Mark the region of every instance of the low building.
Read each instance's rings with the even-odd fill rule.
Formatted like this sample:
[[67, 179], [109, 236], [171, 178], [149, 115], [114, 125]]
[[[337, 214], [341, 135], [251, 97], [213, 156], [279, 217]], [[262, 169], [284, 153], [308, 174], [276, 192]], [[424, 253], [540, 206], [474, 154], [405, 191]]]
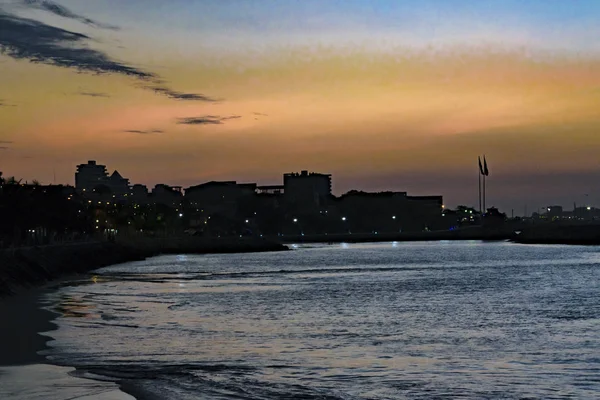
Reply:
[[220, 214], [232, 217], [236, 214], [240, 200], [245, 197], [252, 196], [256, 194], [257, 185], [253, 183], [239, 184], [235, 181], [213, 181], [193, 186], [185, 189], [185, 197], [187, 204], [190, 209], [201, 209], [203, 213], [207, 216], [214, 214]]
[[183, 199], [183, 195], [180, 187], [175, 186], [171, 186], [164, 184], [157, 184], [153, 189], [151, 194], [149, 197], [149, 201], [154, 204], [167, 206], [171, 208], [177, 208], [181, 206]]

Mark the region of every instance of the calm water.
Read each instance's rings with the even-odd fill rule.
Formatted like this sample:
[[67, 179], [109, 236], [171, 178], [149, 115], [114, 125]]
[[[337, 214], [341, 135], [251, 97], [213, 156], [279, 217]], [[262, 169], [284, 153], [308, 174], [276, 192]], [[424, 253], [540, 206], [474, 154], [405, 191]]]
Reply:
[[505, 243], [393, 243], [299, 247], [293, 252], [234, 255], [168, 256], [100, 269], [93, 281], [65, 287], [49, 296], [52, 307], [62, 312], [47, 355], [58, 364], [77, 367], [79, 376], [120, 381], [124, 389], [140, 399], [355, 399], [537, 398], [543, 399], [600, 398], [600, 247], [524, 246]]

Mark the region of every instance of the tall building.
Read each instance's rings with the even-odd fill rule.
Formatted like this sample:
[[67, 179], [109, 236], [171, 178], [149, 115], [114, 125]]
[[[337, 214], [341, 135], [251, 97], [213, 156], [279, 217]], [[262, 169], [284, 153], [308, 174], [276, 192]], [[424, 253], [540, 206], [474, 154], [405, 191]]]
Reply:
[[80, 192], [84, 192], [88, 195], [94, 194], [106, 197], [115, 197], [119, 199], [124, 199], [130, 192], [129, 180], [125, 178], [116, 170], [109, 176], [106, 166], [98, 164], [93, 159], [84, 164], [78, 165], [75, 175], [75, 188]]
[[311, 173], [305, 170], [298, 173], [288, 173], [284, 174], [284, 195], [287, 202], [303, 208], [324, 206], [331, 195], [331, 174]]
[[107, 183], [108, 175], [106, 167], [107, 166], [98, 164], [93, 159], [84, 164], [77, 165], [77, 171], [75, 174], [75, 186], [78, 191], [92, 191], [96, 186]]

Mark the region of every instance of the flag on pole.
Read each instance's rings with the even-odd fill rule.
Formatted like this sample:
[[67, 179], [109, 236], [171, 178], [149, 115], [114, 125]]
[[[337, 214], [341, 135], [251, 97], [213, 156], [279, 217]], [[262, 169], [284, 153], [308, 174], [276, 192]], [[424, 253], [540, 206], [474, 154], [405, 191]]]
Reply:
[[486, 176], [490, 175], [489, 174], [489, 172], [486, 159], [484, 154], [484, 164], [483, 171], [482, 173]]
[[481, 159], [480, 155], [478, 158], [479, 166], [480, 174], [483, 175], [484, 175], [484, 171], [481, 160]]

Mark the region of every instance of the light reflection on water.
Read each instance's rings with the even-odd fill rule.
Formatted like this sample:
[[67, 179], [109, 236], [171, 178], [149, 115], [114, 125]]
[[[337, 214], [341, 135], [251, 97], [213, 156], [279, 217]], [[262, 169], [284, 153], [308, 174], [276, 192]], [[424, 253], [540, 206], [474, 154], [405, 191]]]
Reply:
[[324, 398], [328, 399], [451, 398], [592, 398], [600, 389], [600, 253], [595, 247], [522, 246], [504, 243], [396, 243], [298, 246], [294, 252], [228, 255], [162, 257], [100, 269], [96, 284], [68, 286], [49, 296], [64, 311], [49, 354], [54, 361], [124, 381], [136, 395], [150, 393], [167, 398]]

